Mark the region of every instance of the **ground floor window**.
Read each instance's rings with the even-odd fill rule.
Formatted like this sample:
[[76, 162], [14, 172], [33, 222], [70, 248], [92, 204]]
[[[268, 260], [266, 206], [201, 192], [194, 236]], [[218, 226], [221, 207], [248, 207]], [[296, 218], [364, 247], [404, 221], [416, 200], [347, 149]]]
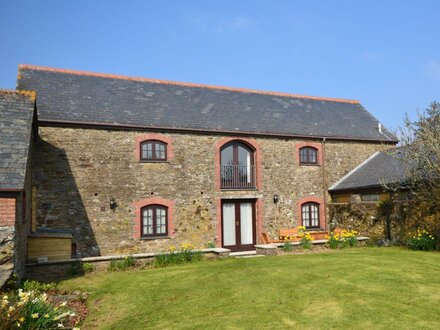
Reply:
[[167, 224], [168, 220], [167, 217], [168, 211], [166, 207], [159, 205], [150, 205], [141, 209], [141, 213], [142, 223], [141, 225], [142, 229], [142, 237], [155, 236], [167, 236]]
[[307, 228], [319, 228], [319, 203], [309, 202], [301, 205], [302, 221], [303, 226]]

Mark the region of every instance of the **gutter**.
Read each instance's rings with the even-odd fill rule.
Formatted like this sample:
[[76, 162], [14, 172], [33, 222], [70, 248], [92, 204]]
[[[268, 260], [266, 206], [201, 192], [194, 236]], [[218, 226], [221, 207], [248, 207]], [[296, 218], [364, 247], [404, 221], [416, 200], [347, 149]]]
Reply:
[[279, 138], [291, 138], [314, 139], [326, 139], [331, 140], [373, 142], [378, 142], [386, 144], [397, 144], [398, 140], [393, 140], [388, 137], [384, 140], [373, 138], [352, 137], [332, 136], [305, 135], [297, 134], [268, 133], [264, 132], [250, 132], [242, 131], [220, 130], [209, 129], [187, 128], [166, 127], [152, 126], [149, 127], [140, 125], [93, 122], [66, 121], [64, 120], [38, 120], [39, 126], [54, 127], [70, 127], [107, 129], [120, 130], [132, 130], [155, 131], [191, 133], [205, 133], [222, 135], [226, 134], [236, 136], [274, 137]]

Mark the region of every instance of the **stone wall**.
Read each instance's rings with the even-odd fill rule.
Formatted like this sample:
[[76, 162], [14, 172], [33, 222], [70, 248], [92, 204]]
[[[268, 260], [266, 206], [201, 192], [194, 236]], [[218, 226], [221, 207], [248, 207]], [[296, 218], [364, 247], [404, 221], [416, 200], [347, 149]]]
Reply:
[[[37, 227], [64, 229], [72, 233], [78, 256], [92, 256], [122, 253], [155, 252], [189, 242], [200, 248], [211, 242], [221, 246], [219, 232], [221, 199], [236, 197], [257, 199], [257, 238], [262, 230], [275, 237], [280, 229], [298, 226], [298, 200], [310, 196], [326, 201], [329, 197], [326, 192], [328, 187], [376, 151], [387, 147], [376, 143], [326, 141], [323, 146], [324, 162], [323, 166], [299, 166], [295, 152], [295, 144], [308, 141], [303, 140], [255, 137], [249, 139], [259, 146], [258, 153], [260, 166], [257, 170], [262, 182], [258, 189], [249, 191], [221, 191], [216, 186], [216, 147], [225, 136], [215, 135], [159, 133], [172, 140], [174, 157], [165, 163], [143, 163], [138, 161], [136, 154], [136, 138], [146, 133], [132, 131], [74, 128], [40, 127], [40, 139], [35, 146], [34, 173], [34, 184], [37, 188]], [[155, 197], [174, 202], [174, 229], [169, 238], [150, 240], [136, 238], [135, 225], [136, 202]], [[112, 197], [118, 206], [111, 210], [108, 203]], [[279, 203], [273, 203], [273, 195], [279, 195]], [[318, 139], [311, 142], [322, 143]]]
[[397, 243], [405, 244], [409, 237], [420, 227], [425, 229], [434, 230], [434, 228], [427, 227], [426, 215], [421, 215], [418, 209], [417, 203], [410, 201], [386, 201], [384, 202], [367, 202], [345, 203], [333, 203], [329, 205], [329, 211], [331, 219], [335, 222], [337, 226], [346, 229], [352, 229], [358, 231], [360, 236], [365, 236], [369, 237], [372, 243], [383, 241], [388, 239]]

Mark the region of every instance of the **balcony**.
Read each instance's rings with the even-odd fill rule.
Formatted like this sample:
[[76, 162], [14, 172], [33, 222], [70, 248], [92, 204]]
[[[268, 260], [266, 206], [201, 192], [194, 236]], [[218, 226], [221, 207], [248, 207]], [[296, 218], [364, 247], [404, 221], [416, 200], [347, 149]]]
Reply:
[[221, 189], [256, 189], [256, 165], [221, 165]]

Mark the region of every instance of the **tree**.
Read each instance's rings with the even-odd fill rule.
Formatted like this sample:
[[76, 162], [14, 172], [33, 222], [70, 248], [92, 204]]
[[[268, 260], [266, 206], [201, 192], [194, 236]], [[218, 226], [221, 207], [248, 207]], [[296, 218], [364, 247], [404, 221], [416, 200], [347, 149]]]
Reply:
[[405, 170], [405, 182], [399, 183], [406, 187], [410, 187], [413, 192], [416, 199], [424, 203], [435, 212], [440, 212], [440, 103], [436, 102], [432, 102], [424, 112], [418, 114], [418, 118], [412, 122], [407, 115], [404, 122], [404, 127], [400, 129], [400, 135], [402, 146], [401, 151], [398, 156], [403, 163]]

